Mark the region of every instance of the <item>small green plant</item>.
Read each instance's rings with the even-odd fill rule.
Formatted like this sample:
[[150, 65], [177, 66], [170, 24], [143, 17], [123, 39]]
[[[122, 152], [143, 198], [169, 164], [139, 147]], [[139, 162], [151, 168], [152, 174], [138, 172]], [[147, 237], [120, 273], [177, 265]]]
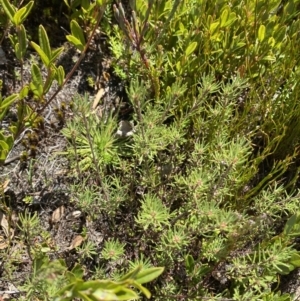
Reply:
[[[30, 1], [21, 7], [16, 7], [11, 1], [3, 0], [0, 3], [7, 17], [7, 32], [12, 31], [8, 35], [16, 56], [21, 66], [21, 71], [20, 76], [21, 82], [21, 86], [18, 92], [9, 96], [0, 102], [0, 123], [6, 117], [7, 113], [12, 106], [15, 100], [18, 99], [17, 105], [17, 121], [12, 121], [9, 127], [10, 134], [1, 133], [0, 163], [4, 162], [6, 158], [13, 146], [12, 142], [19, 138], [25, 128], [43, 127], [37, 120], [41, 118], [41, 115], [50, 104], [66, 83], [78, 67], [84, 56], [99, 24], [106, 6], [106, 1], [98, 1], [89, 5], [89, 16], [85, 14], [82, 15], [84, 21], [92, 17], [92, 27], [86, 40], [84, 32], [76, 20], [76, 16], [70, 21], [71, 33], [65, 38], [81, 52], [81, 56], [72, 69], [69, 74], [65, 75], [65, 69], [61, 66], [56, 66], [55, 62], [64, 50], [63, 46], [52, 50], [47, 32], [42, 24], [38, 29], [38, 44], [33, 41], [29, 42], [24, 24], [24, 22], [28, 17], [34, 5], [34, 1]], [[27, 82], [24, 81], [24, 73], [23, 66], [29, 43], [38, 54], [46, 71], [45, 77], [42, 68], [38, 63], [31, 64], [31, 79]], [[49, 97], [48, 93], [56, 80], [58, 87], [54, 93]], [[86, 5], [82, 5], [81, 12], [83, 12], [87, 9]], [[13, 24], [13, 29], [8, 27]], [[67, 1], [64, 2], [69, 5]]]

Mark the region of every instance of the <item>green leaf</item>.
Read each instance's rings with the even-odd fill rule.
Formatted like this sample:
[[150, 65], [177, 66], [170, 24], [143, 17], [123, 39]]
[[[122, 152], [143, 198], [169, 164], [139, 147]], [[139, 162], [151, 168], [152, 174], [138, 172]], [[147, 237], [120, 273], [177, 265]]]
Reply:
[[120, 281], [124, 281], [130, 279], [135, 279], [135, 278], [141, 270], [142, 268], [141, 264], [140, 266], [139, 264], [136, 268], [126, 274], [120, 278]]
[[48, 92], [52, 85], [53, 81], [56, 77], [56, 74], [57, 68], [53, 65], [52, 64], [50, 68], [48, 68], [48, 75], [43, 87], [43, 93], [46, 94]]
[[14, 22], [14, 16], [16, 12], [16, 8], [12, 5], [10, 3], [8, 0], [1, 0], [1, 3], [4, 10], [7, 15], [11, 21], [12, 22]]
[[225, 9], [224, 9], [221, 15], [220, 22], [220, 26], [221, 28], [224, 27], [227, 21], [229, 14], [229, 9], [227, 8]]
[[[52, 54], [50, 45], [46, 30], [44, 28], [41, 24], [39, 27], [39, 41], [40, 47], [43, 51], [47, 57], [49, 62], [51, 61], [52, 55], [50, 54]], [[48, 64], [47, 67], [49, 66]]]
[[293, 232], [295, 225], [297, 225], [298, 220], [298, 216], [299, 215], [295, 214], [291, 216], [286, 223], [286, 224], [284, 228], [283, 234], [287, 236], [289, 236]]
[[51, 59], [50, 62], [54, 62], [59, 55], [63, 52], [64, 48], [65, 47], [62, 47], [58, 48], [52, 51]]
[[195, 50], [198, 44], [198, 43], [194, 41], [195, 42], [193, 42], [190, 44], [189, 45], [185, 51], [186, 56], [190, 56]]
[[0, 140], [0, 161], [3, 161], [1, 162], [5, 161], [6, 158], [9, 151], [9, 147], [4, 141]]
[[290, 261], [291, 264], [295, 267], [300, 267], [300, 256], [299, 252], [292, 254]]
[[13, 94], [2, 100], [0, 102], [0, 121], [2, 121], [6, 115], [6, 113], [9, 107], [18, 97], [18, 95], [17, 94]]
[[272, 49], [274, 47], [275, 43], [275, 39], [272, 37], [271, 36], [268, 40], [268, 44]]
[[224, 27], [227, 27], [233, 24], [237, 18], [235, 13], [233, 12], [231, 12], [225, 24], [224, 23]]
[[153, 267], [155, 268], [150, 268], [143, 270], [140, 272], [138, 274], [135, 279], [136, 281], [137, 282], [141, 284], [146, 283], [147, 283], [153, 280], [163, 273], [164, 269], [163, 267]]
[[61, 66], [60, 65], [57, 69], [56, 74], [56, 79], [60, 87], [61, 86], [62, 86], [63, 83], [65, 78], [65, 72], [63, 67]]
[[108, 301], [119, 300], [115, 293], [112, 292], [104, 289], [97, 289], [96, 291], [92, 293], [92, 296], [96, 298], [98, 300], [106, 300]]
[[1, 102], [0, 103], [0, 111], [6, 108], [12, 104], [18, 97], [18, 94], [13, 94], [11, 95], [6, 98]]
[[194, 269], [195, 263], [193, 257], [191, 255], [187, 255], [185, 258], [185, 264], [187, 269], [189, 273], [192, 273]]
[[80, 41], [81, 45], [85, 45], [85, 39], [84, 34], [82, 29], [79, 25], [75, 20], [72, 20], [70, 24], [71, 30], [72, 35], [77, 39]]
[[82, 44], [80, 40], [71, 35], [67, 35], [66, 37], [68, 41], [74, 45], [78, 50], [82, 51], [84, 50], [84, 46]]
[[265, 37], [265, 33], [266, 29], [264, 25], [260, 25], [258, 32], [258, 39], [261, 43], [263, 41]]
[[26, 84], [21, 90], [19, 93], [19, 98], [21, 99], [25, 99], [23, 98], [27, 97], [29, 90], [29, 88]]
[[[116, 293], [117, 299], [111, 299], [114, 300], [131, 300], [138, 299], [138, 295], [132, 290], [128, 288], [120, 286], [120, 288]], [[100, 299], [98, 300], [102, 300], [104, 299]], [[105, 300], [107, 300], [106, 298]]]
[[45, 53], [41, 48], [40, 46], [35, 43], [31, 41], [30, 43], [31, 45], [39, 55], [43, 62], [46, 67], [48, 68], [49, 64], [50, 64], [50, 60], [49, 59]]
[[151, 294], [149, 290], [137, 282], [135, 281], [131, 284], [134, 286], [139, 290], [149, 299], [151, 296]]
[[20, 19], [21, 23], [23, 23], [25, 19], [26, 19], [30, 12], [34, 4], [34, 1], [30, 1], [24, 8], [26, 9], [25, 13], [22, 14]]
[[76, 277], [74, 278], [79, 278], [79, 279], [83, 277], [84, 273], [84, 272], [80, 264], [77, 264], [72, 268], [71, 273]]
[[33, 93], [39, 98], [43, 95], [43, 83], [42, 76], [40, 70], [40, 68], [35, 64], [33, 64], [31, 68], [32, 82], [30, 82], [30, 87]]
[[24, 7], [23, 7], [19, 9], [15, 14], [13, 18], [13, 23], [17, 26], [19, 26], [21, 23], [21, 19], [22, 15], [26, 12], [26, 8]]
[[287, 275], [292, 271], [294, 270], [294, 266], [290, 264], [282, 263], [278, 263], [280, 264], [276, 264], [275, 267], [279, 274], [282, 275]]
[[26, 52], [27, 46], [27, 39], [25, 27], [21, 24], [18, 29], [18, 37], [19, 45], [15, 47], [16, 52], [17, 56], [18, 59], [21, 60], [24, 58]]
[[213, 36], [216, 32], [220, 25], [219, 21], [212, 23], [209, 28], [211, 36]]

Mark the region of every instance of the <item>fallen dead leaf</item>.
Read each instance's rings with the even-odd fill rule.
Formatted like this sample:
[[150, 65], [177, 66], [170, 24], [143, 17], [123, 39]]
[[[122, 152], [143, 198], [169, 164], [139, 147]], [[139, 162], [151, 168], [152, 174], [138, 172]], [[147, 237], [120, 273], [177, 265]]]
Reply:
[[52, 217], [51, 219], [52, 223], [56, 223], [59, 222], [64, 214], [65, 210], [65, 207], [63, 206], [61, 206], [54, 210], [53, 214], [52, 212]]
[[0, 250], [7, 248], [8, 246], [7, 242], [6, 242], [4, 237], [2, 236], [0, 236]]
[[1, 183], [0, 186], [0, 190], [3, 190], [4, 194], [6, 192], [8, 188], [8, 184], [10, 183], [10, 180], [8, 179], [3, 182], [5, 183]]
[[84, 239], [81, 235], [79, 235], [75, 237], [72, 242], [68, 249], [71, 250], [81, 245]]
[[97, 93], [94, 100], [92, 107], [93, 110], [95, 110], [99, 103], [100, 99], [104, 96], [105, 92], [106, 91], [102, 88], [100, 88]]
[[7, 237], [8, 237], [12, 238], [14, 235], [14, 230], [9, 227], [8, 222], [4, 213], [2, 212], [0, 212], [0, 225], [1, 225], [6, 236]]

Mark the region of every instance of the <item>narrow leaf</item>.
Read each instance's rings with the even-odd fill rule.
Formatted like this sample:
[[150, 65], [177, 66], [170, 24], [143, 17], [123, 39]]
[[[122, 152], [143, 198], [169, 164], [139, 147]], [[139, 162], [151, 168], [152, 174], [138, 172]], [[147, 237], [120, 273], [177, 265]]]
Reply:
[[225, 27], [227, 27], [234, 23], [237, 18], [235, 13], [234, 12], [230, 13], [230, 14], [224, 26]]
[[62, 86], [63, 83], [65, 78], [65, 72], [63, 67], [61, 66], [60, 65], [57, 69], [56, 74], [56, 79], [60, 87], [61, 86]]
[[35, 95], [40, 98], [43, 94], [43, 87], [42, 76], [39, 67], [35, 64], [33, 64], [31, 68], [32, 82], [30, 83], [30, 87], [32, 91], [34, 94]]
[[142, 266], [140, 265], [138, 266], [134, 269], [129, 272], [120, 278], [120, 281], [123, 281], [129, 279], [135, 279], [135, 278], [141, 270], [142, 268]]
[[58, 48], [52, 51], [52, 54], [50, 62], [54, 62], [59, 55], [63, 52], [64, 48], [65, 47], [62, 47]]
[[[138, 295], [132, 290], [128, 288], [122, 287], [115, 293], [118, 299], [110, 299], [113, 300], [131, 300], [138, 299]], [[107, 299], [99, 299], [102, 300], [109, 300]]]
[[266, 29], [264, 25], [260, 25], [258, 32], [258, 39], [261, 43], [263, 41], [265, 37], [265, 33]]
[[216, 32], [220, 25], [219, 21], [212, 23], [209, 28], [210, 28], [210, 33], [212, 37]]
[[84, 50], [84, 46], [82, 44], [80, 40], [71, 35], [67, 35], [66, 37], [68, 41], [74, 45], [78, 50], [82, 51]]
[[18, 97], [18, 94], [13, 94], [9, 96], [3, 100], [0, 104], [0, 111], [6, 108], [12, 104]]
[[18, 29], [18, 37], [20, 52], [20, 58], [17, 58], [20, 60], [24, 58], [26, 52], [27, 46], [27, 39], [25, 27], [21, 24]]
[[35, 43], [31, 41], [30, 43], [31, 45], [39, 55], [43, 62], [46, 67], [48, 68], [49, 64], [50, 64], [50, 60], [49, 59], [45, 53], [41, 48], [40, 46]]
[[134, 286], [139, 290], [149, 299], [151, 296], [151, 294], [149, 290], [137, 282], [135, 280], [132, 285]]
[[34, 4], [34, 1], [31, 1], [23, 8], [27, 9], [24, 11], [26, 12], [22, 14], [21, 17], [21, 23], [23, 23], [25, 19], [26, 19], [30, 12]]
[[26, 12], [26, 9], [27, 8], [23, 7], [19, 9], [15, 14], [13, 18], [13, 23], [17, 26], [18, 26], [22, 23], [21, 20], [22, 15]]
[[82, 28], [79, 25], [75, 20], [72, 20], [70, 24], [71, 30], [71, 32], [74, 37], [79, 40], [82, 45], [85, 45], [85, 40]]
[[[41, 24], [39, 27], [39, 43], [41, 48], [47, 57], [49, 62], [51, 59], [51, 49], [49, 41], [46, 30], [44, 28]], [[47, 66], [48, 68], [48, 65]]]
[[137, 277], [135, 278], [136, 282], [140, 283], [141, 284], [149, 282], [156, 278], [160, 275], [161, 275], [164, 270], [164, 268], [160, 267], [156, 267], [158, 268], [151, 268], [143, 270], [142, 271], [138, 273]]
[[223, 10], [222, 14], [220, 20], [221, 18], [220, 22], [221, 20], [220, 25], [222, 27], [224, 27], [227, 21], [229, 14], [229, 9], [227, 8]]
[[193, 42], [190, 44], [189, 45], [186, 50], [185, 52], [186, 56], [188, 56], [192, 54], [195, 50], [197, 46], [197, 42], [193, 41], [195, 42]]
[[10, 3], [8, 0], [1, 0], [1, 3], [5, 12], [11, 21], [12, 22], [14, 22], [14, 16], [16, 12], [16, 8], [12, 5]]

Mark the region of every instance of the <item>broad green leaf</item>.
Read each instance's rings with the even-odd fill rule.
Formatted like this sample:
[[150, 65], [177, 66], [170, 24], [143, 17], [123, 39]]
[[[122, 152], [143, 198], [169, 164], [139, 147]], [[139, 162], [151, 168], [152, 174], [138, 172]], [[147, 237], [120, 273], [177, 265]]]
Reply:
[[11, 21], [12, 22], [14, 22], [14, 16], [16, 12], [16, 8], [12, 5], [11, 6], [10, 1], [6, 0], [1, 0], [1, 3], [4, 10], [7, 15]]
[[82, 44], [80, 40], [71, 35], [67, 35], [66, 37], [68, 41], [74, 45], [78, 50], [82, 51], [84, 50], [84, 46]]
[[198, 43], [194, 41], [195, 42], [193, 42], [190, 44], [189, 45], [185, 51], [186, 56], [190, 56], [195, 50], [198, 44]]
[[43, 62], [46, 67], [48, 68], [49, 64], [50, 64], [50, 60], [49, 59], [45, 53], [41, 48], [40, 46], [35, 43], [31, 41], [30, 43], [31, 45], [39, 55]]
[[292, 254], [290, 261], [291, 264], [295, 267], [300, 267], [300, 255], [299, 253], [296, 253]]
[[[41, 24], [39, 27], [39, 41], [40, 47], [43, 51], [47, 57], [49, 62], [50, 62], [52, 56], [51, 53], [51, 49], [49, 41], [46, 30], [44, 28]], [[49, 66], [48, 64], [47, 67]]]
[[71, 30], [72, 35], [77, 39], [80, 41], [81, 45], [85, 45], [85, 39], [84, 34], [82, 29], [79, 25], [75, 20], [72, 20], [70, 24]]
[[160, 267], [156, 267], [154, 268], [150, 268], [143, 270], [142, 271], [138, 273], [137, 277], [135, 278], [136, 282], [141, 283], [139, 284], [147, 283], [153, 280], [163, 273], [164, 269], [165, 268]]
[[265, 37], [265, 33], [266, 29], [264, 25], [260, 25], [259, 29], [258, 30], [258, 39], [261, 43], [263, 41]]
[[279, 263], [274, 266], [280, 275], [287, 275], [292, 271], [294, 270], [294, 266], [290, 264], [284, 263]]

